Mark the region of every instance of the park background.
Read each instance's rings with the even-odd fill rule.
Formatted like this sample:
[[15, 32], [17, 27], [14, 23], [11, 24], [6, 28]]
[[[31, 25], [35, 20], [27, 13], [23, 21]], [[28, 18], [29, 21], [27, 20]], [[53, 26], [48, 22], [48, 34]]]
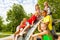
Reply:
[[[60, 0], [0, 0], [0, 38], [8, 36], [12, 34], [16, 31], [16, 27], [20, 24], [21, 20], [25, 17], [28, 19], [32, 14], [30, 13], [34, 13], [35, 9], [34, 8], [35, 4], [38, 3], [40, 7], [41, 11], [42, 9], [43, 11], [44, 7], [43, 3], [46, 1], [47, 1], [51, 9], [53, 20], [55, 24], [54, 26], [56, 33], [59, 33], [60, 31]], [[36, 30], [36, 32], [37, 32], [37, 31]]]

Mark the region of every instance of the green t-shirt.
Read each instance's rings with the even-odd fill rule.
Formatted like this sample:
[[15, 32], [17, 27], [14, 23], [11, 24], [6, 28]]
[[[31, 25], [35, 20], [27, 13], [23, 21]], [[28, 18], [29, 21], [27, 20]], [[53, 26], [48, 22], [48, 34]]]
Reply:
[[53, 40], [52, 35], [48, 35], [46, 34], [42, 36], [42, 40]]

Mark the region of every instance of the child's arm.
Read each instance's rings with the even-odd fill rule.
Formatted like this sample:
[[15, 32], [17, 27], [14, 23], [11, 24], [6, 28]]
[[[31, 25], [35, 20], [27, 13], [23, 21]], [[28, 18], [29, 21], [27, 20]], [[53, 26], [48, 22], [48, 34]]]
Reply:
[[20, 25], [23, 25], [23, 21], [21, 21]]
[[38, 21], [37, 25], [39, 25], [42, 21], [42, 19]]
[[32, 23], [31, 28], [33, 26], [34, 22], [33, 20]]
[[38, 26], [38, 31], [41, 32], [42, 32], [39, 24]]
[[25, 22], [21, 21], [20, 25], [25, 26], [23, 23]]
[[41, 36], [45, 34], [48, 34], [48, 32], [46, 31], [43, 32], [32, 35], [32, 37], [38, 36], [41, 35]]
[[21, 36], [25, 30], [30, 26], [28, 22], [26, 26], [21, 33]]

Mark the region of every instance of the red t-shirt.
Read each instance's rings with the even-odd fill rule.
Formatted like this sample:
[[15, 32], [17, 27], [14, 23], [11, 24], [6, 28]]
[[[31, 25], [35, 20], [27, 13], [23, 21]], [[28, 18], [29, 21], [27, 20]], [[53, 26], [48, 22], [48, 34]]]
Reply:
[[32, 24], [33, 20], [35, 22], [37, 20], [37, 16], [33, 15], [29, 18], [31, 19], [28, 19], [29, 24]]
[[20, 25], [20, 28], [25, 28], [26, 24], [26, 23], [26, 22], [22, 24], [24, 25]]

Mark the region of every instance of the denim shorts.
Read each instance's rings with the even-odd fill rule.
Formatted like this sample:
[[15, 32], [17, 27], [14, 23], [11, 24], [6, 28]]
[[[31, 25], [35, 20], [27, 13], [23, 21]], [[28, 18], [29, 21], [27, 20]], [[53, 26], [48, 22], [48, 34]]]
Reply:
[[41, 38], [37, 38], [37, 40], [41, 40]]

